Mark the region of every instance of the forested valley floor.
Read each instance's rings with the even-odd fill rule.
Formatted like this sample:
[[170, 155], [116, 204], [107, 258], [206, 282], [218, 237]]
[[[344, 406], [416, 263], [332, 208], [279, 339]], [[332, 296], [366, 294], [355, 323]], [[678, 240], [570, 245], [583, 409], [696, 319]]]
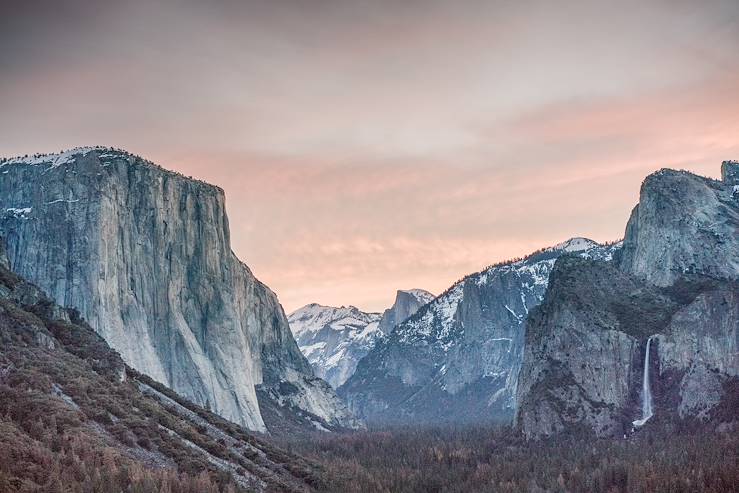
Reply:
[[721, 433], [709, 431], [698, 425], [673, 426], [656, 424], [623, 439], [597, 439], [583, 435], [541, 442], [525, 442], [513, 432], [489, 427], [400, 429], [368, 431], [342, 435], [318, 434], [300, 440], [282, 443], [284, 447], [324, 466], [332, 479], [327, 491], [338, 492], [415, 492], [422, 493], [445, 492], [630, 492], [739, 492], [739, 432], [735, 430]]

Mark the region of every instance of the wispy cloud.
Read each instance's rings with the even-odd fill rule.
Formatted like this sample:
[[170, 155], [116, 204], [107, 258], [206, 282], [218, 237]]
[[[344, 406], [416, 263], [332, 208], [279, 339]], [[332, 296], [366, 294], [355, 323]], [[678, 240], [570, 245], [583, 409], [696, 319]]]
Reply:
[[92, 144], [121, 146], [175, 169], [221, 185], [226, 191], [234, 249], [291, 309], [306, 303], [347, 304], [378, 310], [389, 304], [396, 288], [420, 287], [440, 291], [464, 274], [578, 234], [604, 240], [620, 237], [643, 176], [663, 166], [684, 168], [716, 176], [720, 160], [739, 156], [739, 28], [739, 5], [733, 0], [700, 2], [648, 1], [515, 2], [461, 1], [194, 2], [139, 1], [111, 3], [73, 0], [65, 2], [6, 3], [0, 13], [0, 108], [0, 154], [22, 154]]

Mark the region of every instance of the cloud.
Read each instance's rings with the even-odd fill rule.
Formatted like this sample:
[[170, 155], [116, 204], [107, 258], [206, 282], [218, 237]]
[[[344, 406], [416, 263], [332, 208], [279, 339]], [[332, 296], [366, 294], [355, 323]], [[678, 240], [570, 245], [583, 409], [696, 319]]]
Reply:
[[60, 2], [4, 2], [0, 14], [0, 68], [0, 153], [6, 155], [45, 152], [77, 145], [106, 144], [124, 148], [182, 172], [218, 184], [226, 190], [234, 250], [279, 295], [288, 309], [313, 301], [380, 310], [390, 303], [396, 288], [418, 287], [441, 291], [454, 280], [485, 265], [581, 234], [603, 241], [620, 237], [644, 175], [667, 165], [716, 176], [720, 160], [739, 156], [739, 64], [737, 58], [739, 6], [732, 0], [713, 0], [701, 3], [658, 0], [618, 2], [428, 2], [166, 1], [98, 2], [67, 0]]

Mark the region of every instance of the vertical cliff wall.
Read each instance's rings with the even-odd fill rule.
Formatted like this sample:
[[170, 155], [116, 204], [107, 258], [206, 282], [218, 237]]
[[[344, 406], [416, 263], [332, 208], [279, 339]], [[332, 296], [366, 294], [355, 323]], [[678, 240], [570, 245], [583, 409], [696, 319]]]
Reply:
[[0, 234], [6, 238], [11, 268], [49, 293], [59, 304], [77, 308], [88, 321], [130, 365], [227, 418], [255, 430], [265, 430], [254, 386], [270, 389], [288, 380], [312, 393], [304, 411], [324, 417], [329, 424], [348, 424], [350, 420], [344, 409], [324, 409], [319, 403], [336, 400], [328, 386], [314, 379], [309, 365], [298, 349], [277, 298], [231, 251], [224, 193], [220, 188], [173, 173], [127, 153], [103, 148], [86, 148], [53, 155], [7, 160], [0, 163]]
[[[621, 268], [654, 284], [665, 286], [672, 284], [679, 276], [688, 273], [698, 273], [715, 277], [732, 279], [739, 277], [739, 209], [737, 198], [733, 193], [733, 183], [718, 181], [697, 176], [690, 173], [664, 169], [647, 177], [642, 185], [639, 204], [635, 207], [627, 224], [621, 261]], [[724, 164], [724, 175], [731, 179], [731, 167]]]

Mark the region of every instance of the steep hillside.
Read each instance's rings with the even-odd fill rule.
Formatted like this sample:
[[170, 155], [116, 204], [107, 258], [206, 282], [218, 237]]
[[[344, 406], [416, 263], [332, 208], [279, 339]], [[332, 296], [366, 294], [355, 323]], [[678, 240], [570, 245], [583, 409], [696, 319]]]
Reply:
[[[256, 392], [288, 413], [294, 408], [316, 417], [325, 428], [352, 426], [356, 424], [327, 384], [315, 378], [308, 362], [299, 351], [277, 298], [231, 251], [224, 193], [220, 188], [173, 173], [126, 152], [104, 148], [83, 148], [57, 154], [0, 161], [0, 234], [7, 239], [10, 264], [15, 271], [39, 286], [61, 305], [76, 307], [87, 321], [131, 366], [228, 419], [254, 430], [266, 431]], [[288, 382], [289, 393], [282, 392]]]
[[546, 289], [550, 270], [559, 256], [571, 252], [590, 258], [610, 259], [618, 245], [604, 246], [582, 238], [576, 238], [521, 259], [496, 265], [461, 280], [400, 325], [387, 337], [381, 340], [358, 365], [355, 373], [338, 391], [345, 397], [353, 411], [370, 422], [387, 423], [421, 423], [498, 421], [507, 423], [513, 419], [518, 371], [523, 353], [524, 324], [528, 311], [540, 303]]
[[130, 368], [80, 317], [78, 311], [61, 308], [34, 286], [8, 270], [0, 241], [0, 491], [136, 491], [141, 493], [162, 491], [201, 492], [232, 491], [309, 491], [320, 486], [321, 471], [301, 458], [285, 453], [237, 425], [226, 421]]

